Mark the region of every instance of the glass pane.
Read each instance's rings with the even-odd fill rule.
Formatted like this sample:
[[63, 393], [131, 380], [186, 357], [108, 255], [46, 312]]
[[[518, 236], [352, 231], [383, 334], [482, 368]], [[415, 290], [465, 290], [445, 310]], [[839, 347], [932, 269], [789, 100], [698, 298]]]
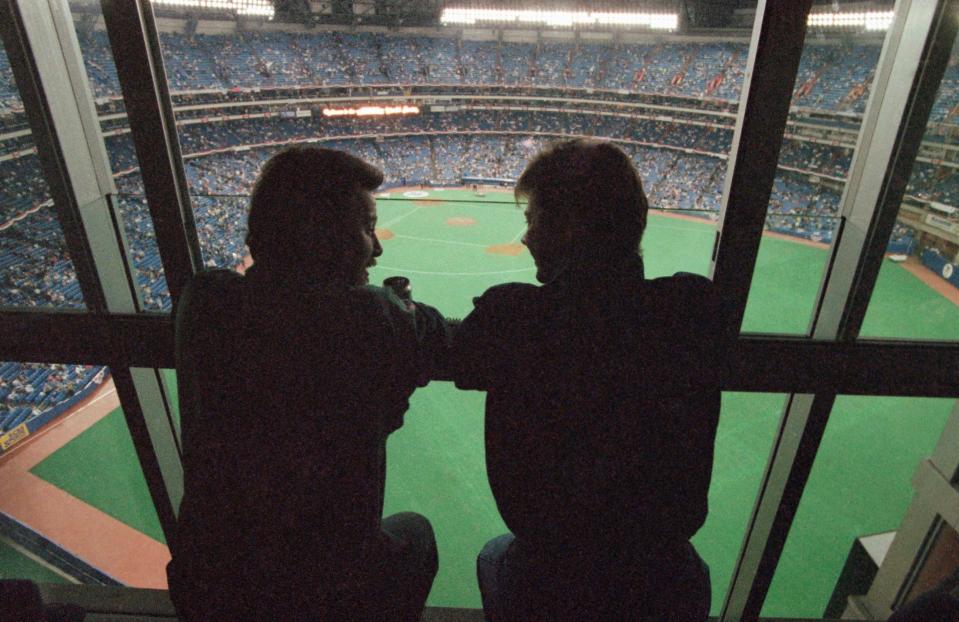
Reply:
[[[475, 579], [475, 556], [488, 539], [505, 532], [490, 491], [486, 476], [483, 449], [483, 421], [481, 416], [463, 416], [463, 412], [482, 413], [484, 396], [480, 393], [457, 391], [450, 383], [433, 383], [415, 393], [403, 428], [390, 437], [386, 513], [412, 509], [431, 518], [441, 550], [440, 569], [429, 600], [433, 606], [481, 607]], [[710, 511], [707, 522], [692, 541], [710, 568], [713, 591], [711, 615], [716, 615], [722, 606], [770, 450], [777, 431], [786, 396], [774, 394], [724, 393], [709, 497]]]
[[743, 393], [723, 392], [722, 407], [716, 440], [713, 472], [709, 495], [709, 512], [706, 522], [693, 539], [693, 543], [700, 555], [709, 566], [712, 589], [712, 603], [710, 615], [718, 615], [724, 602], [747, 526], [777, 431], [787, 396], [781, 394]]
[[[708, 274], [726, 168], [726, 160], [672, 149], [630, 146], [633, 158], [641, 175], [651, 210], [642, 244], [643, 255], [649, 277], [667, 276], [679, 271]], [[706, 132], [676, 124], [661, 125], [658, 129], [665, 133], [658, 139], [650, 134], [656, 134], [658, 124], [635, 129], [640, 133], [638, 140], [661, 140], [663, 144], [683, 144], [685, 140], [690, 144], [705, 140], [710, 142], [707, 150], [718, 153], [728, 150], [732, 132], [722, 130]], [[689, 192], [689, 188], [696, 188], [697, 192]]]
[[[454, 189], [414, 189], [396, 188], [380, 193], [378, 200], [379, 232], [385, 253], [371, 271], [371, 281], [378, 281], [392, 275], [410, 276], [416, 299], [435, 305], [450, 317], [463, 317], [472, 307], [472, 299], [493, 285], [508, 281], [535, 282], [535, 269], [530, 254], [519, 241], [525, 230], [523, 212], [517, 206], [511, 190], [485, 186], [477, 191]], [[648, 276], [653, 277], [684, 271], [703, 273], [708, 269], [714, 228], [710, 221], [669, 212], [652, 212], [643, 242], [643, 250]], [[388, 140], [386, 150], [396, 148], [397, 156], [404, 147]], [[477, 153], [475, 140], [470, 151]]]
[[861, 337], [959, 341], [959, 157], [956, 144], [955, 117], [958, 108], [959, 64], [955, 63], [956, 49], [940, 85], [917, 159], [914, 163], [906, 191], [870, 303], [860, 333]]
[[[298, 34], [292, 48], [284, 35], [260, 32], [255, 47], [246, 35], [207, 33], [202, 21], [193, 35], [162, 33], [161, 43], [171, 85], [204, 264], [233, 269], [250, 260], [244, 244], [248, 194], [264, 160], [290, 142], [310, 142], [354, 153], [383, 169], [387, 179], [377, 200], [383, 255], [371, 273], [372, 283], [397, 274], [411, 278], [414, 298], [435, 305], [450, 317], [464, 317], [472, 308], [472, 299], [491, 286], [507, 281], [533, 282], [536, 269], [521, 242], [526, 224], [510, 188], [531, 157], [550, 140], [561, 136], [584, 135], [616, 139], [636, 162], [654, 210], [642, 248], [650, 277], [684, 271], [707, 273], [737, 103], [747, 51], [746, 44], [688, 45], [652, 60], [656, 48], [629, 43], [554, 41], [539, 46], [526, 42], [466, 41], [421, 35], [415, 37], [314, 31]], [[430, 600], [433, 605], [480, 607], [475, 578], [475, 555], [484, 542], [504, 529], [488, 488], [483, 456], [481, 395], [456, 391], [449, 383], [434, 383], [414, 394], [405, 425], [390, 441], [386, 511], [420, 510], [433, 521], [443, 558]], [[638, 93], [674, 93], [669, 103], [689, 107], [689, 99], [706, 91], [714, 101], [709, 111], [684, 113], [697, 124], [662, 116], [662, 100], [629, 116], [599, 100], [591, 112], [572, 112], [557, 104], [538, 106], [539, 110], [491, 108], [484, 103], [422, 107], [419, 114], [397, 117], [323, 116], [322, 108], [348, 108], [366, 103], [343, 85], [396, 83], [453, 85], [478, 94], [471, 84], [505, 84], [579, 89], [577, 96], [600, 100], [616, 89], [622, 101], [651, 103]], [[717, 603], [721, 602], [749, 512], [717, 501], [703, 540], [704, 553], [716, 567]], [[754, 496], [770, 442], [756, 422], [749, 426], [760, 446], [756, 466], [736, 466], [738, 432], [721, 432], [717, 486]], [[310, 77], [293, 70], [282, 79], [305, 90], [320, 82], [327, 86], [310, 105], [293, 104], [269, 109], [246, 101], [272, 97], [279, 77], [272, 67], [298, 67], [307, 58]], [[757, 410], [768, 416], [769, 435], [775, 428], [783, 398], [775, 396], [772, 404], [744, 396], [724, 397], [744, 419]], [[185, 90], [222, 89], [206, 101], [231, 104], [225, 108], [188, 109], [200, 97]], [[263, 49], [274, 55], [271, 68], [256, 62]], [[436, 453], [435, 438], [455, 439], [444, 452]], [[641, 64], [652, 58], [645, 74], [631, 60]], [[324, 102], [331, 95], [347, 101]], [[606, 89], [600, 96], [585, 89]]]
[[930, 455], [956, 402], [952, 399], [840, 396], [836, 401], [761, 615], [770, 617], [821, 618], [832, 593], [855, 538], [896, 530], [913, 496], [912, 477], [920, 460]]
[[150, 215], [144, 196], [143, 183], [139, 173], [139, 164], [131, 137], [109, 39], [104, 29], [100, 4], [71, 0], [73, 18], [85, 70], [96, 104], [110, 166], [117, 189], [117, 204], [127, 240], [129, 257], [132, 262], [143, 307], [146, 311], [168, 311], [171, 304]]
[[[460, 186], [465, 176], [514, 180], [537, 149], [556, 136], [589, 135], [620, 140], [640, 165], [653, 205], [699, 218], [704, 227], [694, 261], [684, 262], [682, 268], [705, 272], [709, 264], [698, 259], [712, 249], [711, 229], [718, 209], [747, 48], [741, 43], [659, 46], [557, 39], [539, 44], [522, 41], [460, 41], [440, 36], [404, 36], [314, 31], [293, 35], [278, 32], [226, 33], [200, 22], [193, 33], [161, 33], [161, 44], [175, 102], [179, 133], [193, 195], [199, 198], [194, 204], [205, 265], [237, 267], [237, 254], [245, 255], [241, 233], [245, 204], [226, 197], [248, 194], [258, 167], [274, 150], [292, 142], [312, 142], [353, 151], [382, 166], [391, 185], [427, 183]], [[369, 103], [344, 84], [395, 82], [413, 85], [428, 82], [479, 94], [470, 84], [534, 84], [541, 87], [578, 88], [577, 96], [599, 100], [593, 112], [571, 112], [563, 105], [545, 103], [534, 111], [465, 101], [459, 106], [422, 106], [419, 114], [389, 117], [324, 116], [324, 108], [348, 109]], [[327, 85], [312, 101], [265, 108], [254, 100], [273, 97], [269, 91], [295, 85], [301, 93], [317, 84]], [[646, 94], [670, 94], [683, 109], [675, 118], [662, 115], [663, 99]], [[642, 105], [626, 109], [604, 103], [613, 88], [618, 100]], [[699, 112], [688, 100], [699, 95], [709, 96], [710, 106]], [[194, 104], [205, 102], [226, 104], [217, 108]], [[604, 94], [583, 89], [606, 89]]]
[[41, 170], [34, 143], [5, 50], [0, 45], [0, 117], [3, 121], [0, 139], [0, 307], [38, 307], [85, 308], [83, 296], [50, 195], [49, 188]]
[[[766, 218], [765, 231], [761, 240], [756, 266], [743, 322], [743, 332], [804, 334], [808, 331], [823, 273], [829, 254], [829, 247], [840, 218], [833, 216], [778, 214], [770, 212]], [[786, 309], [791, 311], [783, 317]]]
[[789, 334], [807, 334], [839, 217], [840, 203], [885, 33], [865, 33], [851, 39], [813, 29], [807, 34], [793, 91], [792, 107], [781, 149], [777, 172], [766, 220], [766, 232], [762, 239], [742, 331]]
[[249, 198], [253, 183], [262, 165], [279, 147], [246, 151], [241, 154], [232, 152], [216, 154], [184, 160], [185, 170], [190, 183], [196, 229], [205, 267], [237, 269], [250, 260], [245, 244]]
[[[249, 191], [259, 167], [279, 146], [296, 141], [312, 141], [353, 152], [385, 169], [388, 183], [377, 202], [384, 255], [372, 273], [374, 282], [398, 273], [412, 277], [415, 298], [434, 304], [452, 317], [469, 313], [471, 298], [492, 285], [509, 280], [532, 281], [534, 271], [528, 254], [518, 242], [525, 227], [509, 188], [498, 188], [498, 180], [515, 180], [530, 156], [550, 138], [569, 134], [609, 137], [621, 141], [639, 167], [654, 210], [643, 246], [649, 276], [708, 270], [732, 129], [748, 48], [743, 43], [638, 45], [598, 43], [461, 41], [436, 38], [329, 32], [216, 34], [197, 32], [160, 35], [174, 98], [204, 264], [234, 269], [249, 259], [243, 244]], [[808, 119], [797, 109], [786, 140], [755, 281], [764, 304], [751, 299], [745, 329], [804, 333], [822, 273], [862, 108], [881, 40], [845, 46], [811, 38], [796, 87], [796, 106], [816, 110], [820, 133], [802, 128]], [[478, 395], [458, 393], [448, 384], [436, 383], [415, 395], [406, 426], [391, 439], [387, 510], [414, 509], [433, 517], [444, 558], [431, 602], [440, 605], [478, 606], [472, 559], [481, 543], [503, 529], [484, 480], [480, 416], [469, 427], [450, 412], [480, 412]], [[514, 84], [601, 90], [635, 104], [654, 94], [669, 105], [694, 109], [664, 118], [641, 108], [633, 118], [608, 114], [617, 108], [597, 105], [592, 112], [497, 110], [466, 104], [453, 110], [425, 107], [418, 116], [390, 119], [323, 118], [319, 104], [266, 108], [240, 101], [267, 97], [277, 87], [328, 84], [327, 95], [351, 96], [336, 85], [393, 83]], [[696, 541], [713, 570], [714, 613], [722, 602], [751, 506], [760, 479], [781, 412], [783, 396], [725, 394], [709, 520]], [[463, 441], [429, 466], [414, 462], [438, 431]], [[188, 89], [218, 89], [204, 101], [233, 104], [223, 109], [189, 110], [180, 104], [199, 101]], [[802, 281], [801, 296], [785, 291]], [[123, 150], [113, 145], [111, 155], [120, 162]], [[469, 179], [487, 181], [474, 192]], [[449, 480], [450, 493], [435, 492]], [[416, 187], [430, 182], [444, 189]]]
[[[650, 276], [659, 276], [681, 271], [707, 273], [715, 229], [714, 221], [725, 170], [708, 158], [640, 147], [627, 143], [622, 145], [637, 163], [654, 207], [667, 206], [652, 212], [643, 246]], [[413, 136], [381, 139], [340, 139], [323, 141], [323, 146], [349, 151], [385, 169], [393, 207], [415, 206], [415, 197], [404, 201], [394, 188], [429, 183], [460, 186], [464, 178], [479, 181], [512, 180], [519, 176], [529, 157], [546, 143], [542, 139], [495, 136]], [[249, 260], [245, 244], [248, 196], [261, 164], [278, 149], [273, 147], [187, 159], [186, 170], [191, 186], [198, 235], [205, 266], [234, 269]], [[418, 215], [402, 225], [403, 236], [434, 237], [443, 230], [466, 244], [451, 245], [442, 256], [466, 265], [476, 248], [513, 245], [512, 251], [527, 258], [526, 250], [517, 246], [525, 224], [509, 189], [491, 189], [479, 198], [470, 190], [411, 190], [437, 200], [433, 206], [447, 208]], [[122, 202], [129, 239], [152, 237], [146, 208], [141, 199], [124, 196]], [[509, 204], [496, 212], [480, 212], [481, 228], [452, 228], [444, 219], [459, 216], [476, 219], [477, 214], [453, 214], [450, 209], [464, 207], [464, 203], [484, 204], [490, 201]], [[411, 250], [412, 264], [389, 262], [385, 264], [415, 271], [437, 272], [437, 265], [450, 265], [434, 253], [421, 254], [422, 248]], [[662, 176], [666, 169], [681, 170], [686, 180], [706, 189], [698, 197], [680, 196]], [[530, 263], [513, 267], [516, 273], [485, 270], [487, 278], [481, 281], [491, 285], [532, 268]], [[141, 274], [152, 265], [159, 269], [159, 261], [134, 246], [134, 260]], [[456, 167], [429, 166], [430, 153], [450, 159]], [[391, 208], [384, 208], [379, 221], [388, 222]], [[163, 277], [159, 272], [148, 276], [149, 282]], [[486, 254], [502, 253], [505, 249], [495, 249]]]
[[[493, 285], [507, 281], [535, 282], [535, 270], [531, 256], [519, 240], [525, 230], [523, 211], [516, 206], [511, 190], [488, 188], [480, 190], [427, 190], [396, 188], [377, 195], [378, 233], [384, 252], [370, 272], [370, 282], [378, 283], [388, 276], [403, 275], [410, 278], [415, 299], [434, 305], [449, 317], [465, 317], [472, 309], [472, 300]], [[403, 147], [386, 140], [386, 152], [397, 149], [397, 156]]]
[[0, 549], [0, 558], [13, 560], [11, 566], [4, 565], [4, 576], [49, 581], [121, 584], [138, 587], [166, 588], [165, 567], [170, 555], [107, 367], [64, 364], [6, 363], [0, 363], [0, 473], [5, 492], [0, 497], [0, 531], [10, 546]]
[[[389, 463], [385, 513], [411, 509], [430, 517], [441, 551], [440, 568], [429, 601], [432, 606], [482, 607], [475, 577], [475, 557], [487, 540], [505, 531], [487, 482], [483, 449], [483, 394], [456, 390], [451, 383], [434, 382], [414, 393], [404, 426], [390, 437], [388, 455]], [[707, 522], [692, 541], [710, 568], [712, 584], [712, 615], [716, 615], [722, 606], [785, 401], [785, 395], [769, 394], [724, 393], [709, 497], [710, 511]]]
[[[133, 263], [139, 293], [144, 309], [155, 311], [170, 311], [172, 304], [164, 275], [152, 221], [147, 203], [143, 194], [130, 194], [123, 192], [116, 198], [122, 219], [129, 249], [129, 256]], [[130, 186], [131, 178], [118, 179], [118, 189], [125, 189], [141, 190]]]

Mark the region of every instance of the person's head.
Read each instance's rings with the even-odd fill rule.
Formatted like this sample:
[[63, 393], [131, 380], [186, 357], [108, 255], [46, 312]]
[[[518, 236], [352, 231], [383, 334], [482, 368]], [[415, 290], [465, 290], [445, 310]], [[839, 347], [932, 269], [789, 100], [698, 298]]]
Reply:
[[620, 148], [609, 142], [586, 139], [575, 139], [551, 144], [533, 158], [518, 180], [515, 191], [517, 199], [524, 197], [529, 201], [526, 211], [528, 228], [523, 240], [537, 264], [537, 279], [546, 283], [567, 265], [585, 257], [615, 259], [637, 254], [647, 218], [648, 205], [637, 170], [630, 159]]
[[360, 159], [344, 152], [323, 148], [294, 146], [277, 153], [265, 163], [254, 185], [249, 213], [247, 243], [254, 261], [269, 267], [272, 271], [302, 280], [322, 282], [341, 282], [350, 285], [364, 284], [368, 277], [367, 270], [382, 252], [374, 230], [376, 219], [375, 203], [370, 193], [384, 181], [382, 172]]

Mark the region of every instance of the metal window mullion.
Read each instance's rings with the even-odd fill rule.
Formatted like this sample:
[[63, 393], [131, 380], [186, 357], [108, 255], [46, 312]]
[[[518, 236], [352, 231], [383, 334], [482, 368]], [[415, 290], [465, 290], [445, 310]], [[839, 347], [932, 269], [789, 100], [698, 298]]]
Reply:
[[152, 385], [147, 378], [128, 367], [114, 367], [111, 372], [129, 432], [161, 526], [168, 545], [172, 545], [175, 536], [176, 512], [182, 492], [182, 471], [178, 456], [160, 455], [160, 451], [170, 449], [169, 434], [160, 435], [168, 441], [161, 443], [158, 450], [156, 430], [151, 430], [151, 417], [147, 417], [142, 406], [146, 392], [146, 405], [151, 406], [150, 402], [153, 396]]
[[[836, 393], [815, 393], [793, 395], [784, 409], [780, 427], [744, 541], [721, 620], [758, 620], [767, 594], [772, 582], [836, 398]], [[783, 439], [793, 439], [786, 444]]]
[[756, 16], [726, 176], [716, 241], [711, 266], [711, 275], [724, 296], [730, 336], [739, 335], [756, 261], [789, 111], [793, 87], [801, 56], [811, 0], [769, 3], [760, 0], [756, 9]]
[[[723, 621], [753, 620], [758, 619], [759, 610], [772, 579], [778, 559], [763, 554], [782, 531], [776, 520], [784, 505], [791, 501], [795, 488], [791, 481], [794, 475], [794, 461], [777, 460], [777, 456], [798, 454], [811, 440], [805, 433], [808, 421], [813, 421], [816, 428], [823, 422], [822, 407], [827, 403], [812, 394], [792, 394], [786, 402], [778, 433], [770, 451], [770, 458], [745, 532], [743, 545], [730, 581], [730, 585], [719, 619]], [[759, 597], [758, 607], [753, 601]]]
[[47, 51], [31, 49], [30, 29], [36, 32], [36, 24], [45, 18], [42, 5], [33, 5], [12, 0], [4, 0], [0, 5], [0, 33], [32, 133], [43, 175], [49, 189], [64, 238], [87, 307], [96, 312], [105, 311], [107, 303], [97, 275], [93, 254], [87, 243], [80, 214], [80, 200], [74, 192], [65, 156], [56, 134], [54, 111], [50, 109], [57, 104], [48, 97], [41, 73], [56, 66], [51, 58], [42, 56]]
[[[843, 201], [850, 211], [844, 228], [863, 232], [861, 245], [854, 247], [859, 253], [848, 292], [825, 286], [821, 308], [830, 309], [829, 298], [844, 300], [841, 316], [824, 325], [818, 318], [813, 336], [831, 338], [833, 331], [840, 340], [852, 340], [858, 337], [904, 195], [938, 92], [938, 88], [948, 66], [957, 31], [957, 0], [921, 1], [902, 2], [899, 11], [909, 7], [894, 57], [880, 69], [888, 69], [888, 83], [883, 85], [881, 105], [877, 101], [876, 125], [870, 136], [878, 134], [889, 147], [877, 152], [875, 139], [860, 171], [864, 174], [857, 182], [855, 201]], [[875, 196], [863, 190], [872, 187], [878, 188]], [[893, 51], [890, 44], [884, 52], [892, 56]], [[896, 132], [885, 131], [895, 126]]]
[[[67, 0], [6, 0], [0, 3], [0, 27], [13, 52], [11, 60], [17, 71], [16, 78], [24, 83], [24, 104], [28, 108], [44, 170], [53, 195], [84, 295], [94, 314], [52, 313], [69, 336], [68, 343], [51, 342], [52, 334], [38, 331], [23, 334], [44, 335], [35, 345], [39, 356], [26, 359], [77, 362], [62, 346], [74, 347], [73, 354], [85, 348], [90, 357], [83, 362], [111, 365], [143, 472], [155, 500], [182, 486], [177, 433], [164, 400], [151, 399], [163, 386], [158, 381], [152, 388], [146, 380], [124, 387], [126, 368], [115, 363], [124, 355], [115, 351], [113, 328], [119, 320], [113, 314], [133, 313], [137, 310], [136, 293], [124, 240], [120, 215], [113, 209], [108, 196], [115, 191], [101, 132]], [[98, 342], [82, 344], [92, 336], [78, 332], [80, 315], [108, 325]], [[164, 518], [173, 514], [173, 507], [156, 507], [167, 533], [172, 533], [173, 522]], [[127, 342], [126, 349], [135, 350], [139, 344]], [[55, 352], [65, 355], [54, 360], [47, 356]], [[137, 429], [149, 430], [149, 435], [137, 434]]]
[[167, 85], [158, 35], [150, 3], [146, 0], [100, 0], [121, 89], [166, 280], [174, 305], [187, 281], [200, 267], [202, 263], [189, 193], [189, 185], [184, 171], [174, 112]]
[[[833, 392], [842, 394], [959, 397], [959, 343], [884, 342], [868, 341], [833, 343], [785, 337], [744, 337], [730, 345], [728, 363], [721, 372], [722, 390], [791, 393]], [[102, 314], [25, 309], [4, 311], [0, 316], [0, 360], [27, 360], [37, 362], [69, 362], [138, 367], [172, 368], [174, 364], [174, 329], [170, 315], [148, 314]], [[22, 335], [45, 335], [43, 340], [22, 339]], [[783, 374], [781, 369], [790, 369], [790, 374]]]
[[[946, 37], [949, 33], [939, 28], [948, 0], [934, 4], [923, 0], [899, 0], [895, 19], [885, 40], [843, 200], [843, 226], [832, 253], [814, 315], [812, 335], [816, 339], [847, 341], [857, 336], [906, 182], [895, 175], [907, 175], [919, 146], [938, 83], [943, 73], [955, 33], [954, 24], [946, 48], [927, 44], [929, 34]], [[744, 595], [745, 584], [735, 580], [724, 610], [723, 620], [758, 618], [809, 476], [836, 397], [835, 389], [818, 393], [811, 400], [791, 401], [784, 413], [780, 436], [802, 439], [791, 448], [780, 447], [772, 457], [735, 572], [756, 568], [756, 577]], [[787, 477], [774, 477], [785, 470]], [[937, 55], [930, 63], [929, 53]]]
[[[21, 42], [28, 46], [17, 55], [29, 69], [24, 78], [27, 111], [35, 116], [42, 129], [36, 133], [38, 151], [70, 252], [75, 264], [79, 283], [89, 306], [95, 312], [132, 312], [136, 310], [136, 296], [129, 274], [125, 241], [117, 214], [111, 208], [106, 197], [115, 189], [67, 0], [24, 1], [4, 3], [3, 11], [10, 11], [2, 21], [7, 28], [19, 28]], [[116, 243], [118, 232], [123, 243], [119, 250]]]

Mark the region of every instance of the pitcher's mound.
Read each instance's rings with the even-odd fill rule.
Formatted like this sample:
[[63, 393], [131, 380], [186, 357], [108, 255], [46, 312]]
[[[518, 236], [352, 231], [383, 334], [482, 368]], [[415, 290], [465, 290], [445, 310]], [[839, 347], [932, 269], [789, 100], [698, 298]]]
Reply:
[[446, 224], [451, 226], [462, 227], [475, 225], [476, 223], [475, 219], [468, 217], [456, 216], [458, 217], [452, 217], [446, 220]]
[[511, 256], [517, 256], [524, 252], [526, 249], [524, 245], [517, 243], [510, 243], [508, 244], [491, 245], [486, 248], [486, 253]]
[[376, 229], [375, 231], [376, 237], [380, 240], [388, 240], [394, 238], [395, 234], [391, 230], [387, 229]]

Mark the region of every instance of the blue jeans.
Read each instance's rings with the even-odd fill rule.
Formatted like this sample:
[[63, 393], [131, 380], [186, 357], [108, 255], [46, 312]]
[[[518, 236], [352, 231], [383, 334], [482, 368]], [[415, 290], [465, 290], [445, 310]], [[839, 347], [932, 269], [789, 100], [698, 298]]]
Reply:
[[711, 599], [711, 588], [708, 567], [688, 542], [677, 550], [653, 558], [616, 551], [599, 551], [589, 548], [561, 555], [539, 550], [507, 533], [489, 541], [478, 556], [477, 573], [486, 619], [491, 622], [551, 620], [643, 620], [695, 622], [707, 620]]

